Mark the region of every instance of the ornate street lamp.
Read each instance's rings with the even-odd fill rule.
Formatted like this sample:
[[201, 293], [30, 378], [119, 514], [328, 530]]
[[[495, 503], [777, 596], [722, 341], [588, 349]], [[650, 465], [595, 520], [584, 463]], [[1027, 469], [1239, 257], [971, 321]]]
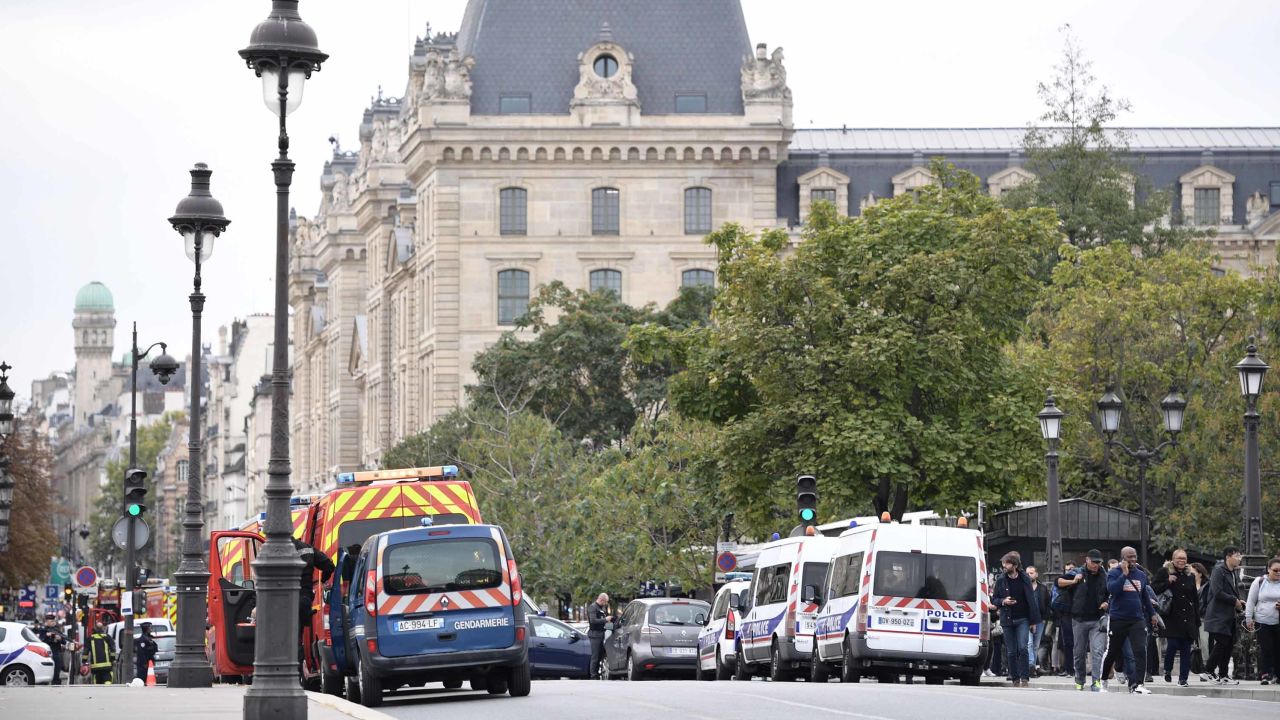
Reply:
[[186, 254], [194, 263], [193, 291], [189, 297], [192, 316], [191, 356], [188, 379], [190, 396], [189, 463], [192, 469], [188, 477], [183, 529], [182, 558], [174, 575], [178, 587], [176, 652], [169, 674], [169, 687], [212, 687], [212, 672], [206, 656], [204, 633], [207, 615], [207, 585], [210, 573], [204, 556], [203, 517], [200, 408], [201, 368], [201, 320], [205, 297], [201, 290], [201, 265], [210, 258], [215, 240], [231, 222], [223, 215], [223, 206], [210, 193], [211, 170], [203, 163], [197, 163], [191, 171], [191, 190], [179, 203], [169, 222], [183, 237]]
[[9, 526], [11, 513], [13, 492], [16, 484], [8, 472], [9, 460], [3, 450], [9, 436], [14, 432], [14, 417], [11, 407], [16, 393], [7, 385], [7, 371], [13, 368], [0, 360], [0, 552], [7, 552], [9, 543]]
[[1053, 576], [1062, 571], [1062, 548], [1060, 502], [1058, 471], [1059, 458], [1058, 449], [1062, 419], [1066, 414], [1057, 407], [1053, 391], [1049, 388], [1043, 409], [1038, 414], [1043, 439], [1047, 441], [1048, 449], [1046, 460], [1048, 475], [1048, 486], [1047, 513], [1048, 523], [1047, 538], [1048, 566], [1045, 573]]
[[[162, 354], [153, 360], [150, 368], [162, 385], [166, 385], [178, 367], [176, 360], [167, 354], [167, 344], [155, 342], [144, 351], [139, 351], [136, 321], [132, 329], [131, 360], [131, 407], [129, 449], [129, 464], [125, 472], [126, 478], [122, 503], [126, 506], [127, 534], [125, 565], [125, 589], [132, 593], [137, 582], [137, 572], [135, 555], [138, 548], [133, 547], [134, 527], [138, 517], [127, 509], [129, 501], [129, 489], [132, 481], [140, 484], [145, 481], [146, 473], [137, 467], [137, 376], [139, 364], [157, 345], [161, 347]], [[133, 648], [131, 642], [123, 642], [120, 649], [122, 668], [133, 668]], [[134, 613], [124, 615], [124, 637], [132, 638]], [[88, 535], [88, 526], [82, 526], [84, 537]], [[69, 545], [71, 527], [69, 526]]]
[[5, 440], [13, 431], [14, 416], [12, 410], [13, 401], [16, 393], [7, 385], [7, 371], [13, 369], [4, 362], [0, 362], [0, 441]]
[[1107, 447], [1117, 447], [1130, 457], [1137, 460], [1140, 491], [1140, 560], [1144, 569], [1148, 567], [1149, 537], [1149, 521], [1147, 507], [1146, 471], [1150, 465], [1162, 459], [1162, 451], [1177, 444], [1177, 436], [1182, 431], [1187, 402], [1173, 387], [1161, 402], [1164, 430], [1171, 437], [1150, 450], [1141, 441], [1136, 449], [1131, 449], [1114, 437], [1118, 433], [1123, 403], [1112, 387], [1108, 386], [1105, 393], [1096, 403], [1099, 413], [1100, 422]]
[[293, 548], [289, 499], [293, 492], [290, 480], [288, 410], [288, 274], [289, 190], [295, 165], [288, 157], [287, 116], [300, 105], [304, 83], [329, 56], [319, 50], [315, 32], [299, 17], [297, 0], [273, 0], [271, 14], [252, 31], [249, 45], [238, 53], [261, 80], [267, 108], [279, 118], [278, 156], [272, 163], [277, 195], [276, 250], [271, 436], [266, 497], [265, 541], [252, 565], [257, 579], [257, 634], [255, 639], [254, 682], [244, 697], [245, 718], [307, 717], [307, 701], [298, 681], [298, 577], [304, 565]]
[[1269, 369], [1269, 365], [1258, 357], [1254, 338], [1250, 336], [1246, 357], [1234, 366], [1239, 374], [1242, 395], [1246, 402], [1246, 411], [1244, 415], [1245, 437], [1244, 513], [1243, 544], [1244, 550], [1242, 582], [1248, 582], [1250, 578], [1261, 576], [1264, 570], [1266, 560], [1262, 532], [1258, 434], [1260, 416], [1257, 410], [1257, 401], [1261, 393], [1265, 374]]

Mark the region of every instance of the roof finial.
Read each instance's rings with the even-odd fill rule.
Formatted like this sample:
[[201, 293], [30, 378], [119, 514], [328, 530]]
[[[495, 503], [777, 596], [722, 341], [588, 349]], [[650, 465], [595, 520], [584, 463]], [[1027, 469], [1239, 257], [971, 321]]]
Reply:
[[377, 100], [380, 105], [383, 101], [383, 93], [382, 86], [379, 84], [377, 88]]
[[598, 36], [598, 41], [603, 42], [612, 42], [613, 38], [610, 26], [607, 21], [602, 21]]

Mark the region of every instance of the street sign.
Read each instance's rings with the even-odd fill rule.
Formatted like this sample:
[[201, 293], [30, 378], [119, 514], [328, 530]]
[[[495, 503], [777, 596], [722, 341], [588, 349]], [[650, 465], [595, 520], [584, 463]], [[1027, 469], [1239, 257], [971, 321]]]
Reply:
[[737, 548], [737, 542], [717, 542], [717, 553], [731, 552], [735, 552]]
[[90, 566], [83, 566], [76, 570], [73, 578], [75, 585], [81, 588], [89, 588], [95, 586], [98, 581], [98, 576], [95, 569]]
[[50, 576], [49, 580], [50, 584], [61, 586], [71, 581], [72, 565], [66, 558], [58, 557], [52, 557], [50, 565]]
[[19, 608], [34, 608], [36, 597], [35, 586], [27, 586], [19, 589], [19, 600], [18, 604]]
[[716, 561], [716, 565], [718, 570], [723, 573], [731, 572], [737, 568], [737, 560], [734, 554], [726, 551], [719, 554]]
[[[132, 521], [134, 526], [132, 543], [135, 550], [145, 547], [150, 538], [150, 528], [142, 518], [133, 518]], [[122, 549], [126, 549], [126, 543], [130, 518], [121, 517], [114, 524], [112, 530], [112, 537], [116, 546]]]
[[61, 586], [54, 584], [46, 584], [44, 587], [44, 593], [43, 598], [46, 602], [59, 600], [61, 592]]

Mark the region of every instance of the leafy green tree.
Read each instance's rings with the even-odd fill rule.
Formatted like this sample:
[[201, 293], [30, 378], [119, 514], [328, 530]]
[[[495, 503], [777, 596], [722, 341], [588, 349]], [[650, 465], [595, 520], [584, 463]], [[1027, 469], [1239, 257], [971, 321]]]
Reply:
[[51, 485], [52, 456], [47, 445], [39, 436], [20, 430], [7, 438], [0, 447], [0, 454], [9, 459], [8, 474], [15, 483], [9, 521], [9, 549], [0, 555], [0, 587], [16, 587], [47, 578], [50, 553], [56, 553], [62, 545], [54, 528], [55, 510]]
[[[101, 561], [117, 552], [111, 536], [112, 525], [122, 516], [123, 481], [128, 462], [126, 446], [124, 457], [107, 463], [107, 480], [95, 502], [93, 513], [90, 518], [89, 547], [93, 556]], [[137, 451], [138, 467], [147, 472], [147, 497], [152, 507], [157, 498], [154, 475], [157, 456], [167, 445], [172, 429], [172, 417], [167, 413], [161, 420], [139, 428], [137, 434]], [[155, 543], [149, 543], [137, 555], [138, 562], [144, 567], [155, 560]]]
[[679, 413], [719, 424], [714, 449], [725, 486], [744, 513], [748, 528], [759, 533], [780, 529], [779, 518], [791, 518], [793, 478], [801, 470], [818, 474], [826, 512], [889, 511], [900, 517], [913, 499], [937, 507], [971, 506], [974, 499], [1005, 499], [1040, 460], [1032, 413], [1039, 396], [1015, 375], [1002, 347], [1017, 335], [1039, 289], [1031, 270], [1058, 237], [1054, 213], [1042, 209], [1010, 210], [985, 195], [974, 176], [935, 162], [935, 184], [915, 194], [880, 202], [857, 218], [841, 218], [828, 206], [818, 206], [794, 252], [784, 252], [788, 238], [778, 230], [754, 237], [731, 225], [709, 236], [718, 249], [721, 283], [711, 327], [669, 334], [665, 351], [659, 338], [633, 333], [632, 344], [656, 355], [667, 354], [688, 365], [672, 382], [673, 405]]

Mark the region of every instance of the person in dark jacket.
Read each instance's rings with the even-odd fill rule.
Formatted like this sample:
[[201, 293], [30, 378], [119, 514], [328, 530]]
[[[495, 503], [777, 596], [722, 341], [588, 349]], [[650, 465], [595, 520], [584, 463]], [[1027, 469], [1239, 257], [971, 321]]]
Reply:
[[61, 685], [60, 675], [63, 659], [63, 653], [67, 643], [67, 639], [60, 624], [58, 624], [56, 616], [52, 613], [45, 614], [44, 625], [38, 628], [37, 632], [39, 639], [50, 647], [52, 658], [54, 662], [53, 667], [52, 685]]
[[1175, 655], [1179, 657], [1179, 686], [1187, 687], [1191, 664], [1192, 647], [1198, 637], [1200, 620], [1195, 580], [1187, 565], [1187, 552], [1183, 549], [1175, 549], [1171, 559], [1161, 570], [1156, 571], [1151, 583], [1153, 591], [1160, 595], [1168, 591], [1172, 597], [1168, 610], [1164, 615], [1166, 648], [1164, 659], [1164, 677], [1166, 682], [1170, 682]]
[[141, 634], [134, 640], [135, 670], [135, 677], [146, 682], [148, 666], [154, 660], [158, 650], [158, 646], [152, 634], [152, 624], [144, 621], [141, 625]]
[[1077, 690], [1084, 690], [1086, 660], [1091, 661], [1089, 666], [1092, 677], [1092, 691], [1099, 692], [1102, 687], [1102, 660], [1105, 653], [1106, 634], [1102, 620], [1109, 606], [1106, 585], [1106, 576], [1102, 569], [1103, 556], [1099, 550], [1091, 549], [1087, 554], [1084, 566], [1075, 570], [1071, 576], [1059, 579], [1060, 593], [1064, 587], [1072, 586], [1072, 614], [1074, 676]]
[[1238, 680], [1232, 680], [1229, 675], [1229, 665], [1235, 640], [1237, 613], [1243, 611], [1246, 603], [1239, 597], [1235, 573], [1242, 560], [1242, 554], [1237, 548], [1229, 547], [1224, 550], [1223, 559], [1216, 564], [1211, 574], [1204, 617], [1204, 626], [1210, 637], [1211, 647], [1207, 670], [1209, 680], [1221, 684], [1238, 684]]
[[604, 657], [604, 643], [607, 623], [613, 622], [613, 615], [608, 611], [609, 596], [605, 593], [600, 593], [596, 599], [588, 608], [588, 636], [591, 646], [591, 664], [588, 669], [591, 679], [599, 679], [601, 662]]
[[112, 684], [113, 667], [116, 657], [116, 649], [112, 640], [107, 632], [103, 623], [98, 622], [86, 646], [87, 658], [93, 678], [93, 683], [107, 685]]
[[1103, 662], [1104, 679], [1104, 690], [1116, 660], [1122, 657], [1126, 640], [1135, 656], [1134, 671], [1126, 669], [1126, 676], [1129, 692], [1137, 694], [1149, 694], [1143, 683], [1146, 665], [1148, 626], [1155, 624], [1156, 620], [1148, 595], [1149, 578], [1147, 574], [1138, 564], [1137, 551], [1132, 547], [1122, 547], [1120, 563], [1107, 574], [1107, 588], [1109, 593], [1107, 654]]
[[1002, 558], [1001, 563], [1004, 570], [997, 578], [991, 601], [1000, 609], [1000, 622], [1004, 632], [1006, 659], [1009, 666], [1009, 677], [1014, 687], [1028, 687], [1029, 675], [1027, 646], [1029, 635], [1042, 621], [1039, 610], [1039, 605], [1030, 578], [1021, 568], [1020, 554], [1011, 551]]
[[1052, 616], [1050, 607], [1051, 593], [1048, 585], [1039, 581], [1039, 572], [1035, 566], [1027, 566], [1026, 572], [1031, 581], [1034, 595], [1042, 622], [1029, 634], [1028, 651], [1028, 659], [1029, 671], [1032, 676], [1039, 677], [1042, 673], [1039, 652], [1049, 620]]

